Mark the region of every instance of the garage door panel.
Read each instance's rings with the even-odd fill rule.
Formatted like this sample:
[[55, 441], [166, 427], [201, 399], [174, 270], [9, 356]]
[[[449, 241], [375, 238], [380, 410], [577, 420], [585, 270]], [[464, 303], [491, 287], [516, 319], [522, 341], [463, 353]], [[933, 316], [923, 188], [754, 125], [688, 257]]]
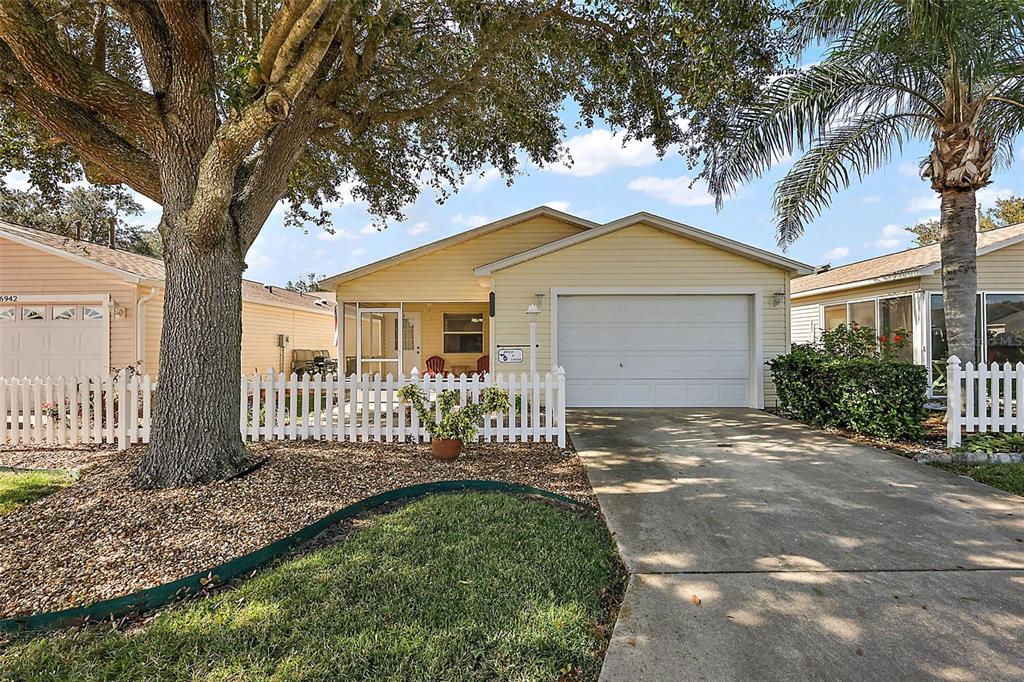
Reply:
[[697, 295], [597, 295], [560, 297], [558, 304], [558, 359], [567, 374], [567, 404], [571, 406], [745, 406], [749, 404], [750, 366], [750, 304], [747, 296]]
[[106, 319], [85, 320], [81, 305], [62, 304], [58, 306], [34, 304], [25, 307], [41, 313], [42, 318], [26, 319], [19, 306], [12, 306], [15, 310], [13, 317], [0, 318], [0, 377], [44, 377], [102, 375], [108, 372], [108, 332]]

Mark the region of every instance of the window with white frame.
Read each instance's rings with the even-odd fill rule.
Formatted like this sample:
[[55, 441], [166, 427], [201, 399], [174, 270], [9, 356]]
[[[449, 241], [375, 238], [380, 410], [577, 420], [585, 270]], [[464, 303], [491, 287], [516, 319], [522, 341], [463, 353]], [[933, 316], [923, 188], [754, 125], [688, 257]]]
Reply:
[[12, 321], [16, 319], [15, 311], [15, 307], [11, 306], [0, 307], [0, 321]]
[[27, 321], [40, 321], [45, 319], [44, 313], [45, 311], [45, 307], [22, 306], [21, 311], [21, 319]]
[[77, 306], [53, 306], [51, 310], [51, 319], [58, 321], [74, 321], [77, 317]]
[[443, 313], [443, 347], [445, 353], [483, 353], [483, 329], [484, 317], [482, 313]]
[[[822, 316], [824, 329], [831, 330], [842, 324], [855, 324], [875, 330], [879, 337], [879, 348], [884, 337], [885, 343], [903, 347], [892, 350], [897, 359], [913, 362], [913, 349], [910, 336], [913, 328], [913, 300], [911, 295], [904, 294], [890, 297], [878, 297], [822, 306]], [[899, 342], [893, 340], [893, 332], [899, 332]]]
[[103, 307], [89, 306], [83, 306], [83, 320], [103, 320], [105, 317], [105, 312]]

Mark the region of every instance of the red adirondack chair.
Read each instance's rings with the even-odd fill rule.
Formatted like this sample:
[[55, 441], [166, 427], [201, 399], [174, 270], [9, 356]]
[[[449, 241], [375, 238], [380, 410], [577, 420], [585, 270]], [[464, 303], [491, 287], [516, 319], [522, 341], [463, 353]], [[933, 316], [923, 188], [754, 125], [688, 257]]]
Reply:
[[477, 359], [477, 374], [481, 375], [489, 373], [489, 355], [484, 355]]
[[426, 360], [425, 365], [426, 370], [425, 374], [432, 377], [444, 373], [445, 363], [444, 357], [436, 356], [432, 356]]

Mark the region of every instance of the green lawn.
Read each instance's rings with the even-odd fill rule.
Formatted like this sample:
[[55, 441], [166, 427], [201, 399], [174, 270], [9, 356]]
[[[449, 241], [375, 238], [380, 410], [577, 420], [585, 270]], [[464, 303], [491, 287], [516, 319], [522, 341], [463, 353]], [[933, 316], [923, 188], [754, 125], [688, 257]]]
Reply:
[[619, 595], [624, 581], [611, 543], [600, 521], [550, 504], [501, 494], [474, 493], [430, 496], [386, 515], [372, 517], [362, 528], [339, 543], [267, 570], [248, 582], [205, 600], [188, 602], [167, 610], [143, 630], [130, 634], [95, 628], [15, 642], [0, 655], [0, 679], [50, 680], [122, 679], [227, 680], [279, 679], [440, 680], [552, 680], [564, 674], [571, 679], [596, 679], [609, 623], [608, 594]]
[[1024, 463], [965, 464], [959, 463], [933, 463], [933, 465], [960, 475], [968, 476], [978, 481], [1003, 490], [1020, 495], [1024, 495]]
[[70, 484], [73, 480], [70, 476], [61, 473], [49, 472], [17, 471], [0, 471], [0, 517], [8, 514], [24, 504], [49, 494]]

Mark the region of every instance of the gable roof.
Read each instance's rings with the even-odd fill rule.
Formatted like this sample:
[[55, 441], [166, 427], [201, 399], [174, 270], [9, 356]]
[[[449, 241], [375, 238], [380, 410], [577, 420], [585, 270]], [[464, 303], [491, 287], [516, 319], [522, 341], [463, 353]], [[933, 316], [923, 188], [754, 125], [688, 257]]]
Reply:
[[[934, 274], [940, 266], [940, 245], [936, 244], [914, 248], [833, 268], [823, 272], [794, 279], [791, 283], [792, 294], [807, 296], [820, 290], [836, 287], [851, 287], [857, 283], [868, 284], [887, 281], [893, 281]], [[1024, 223], [978, 233], [977, 256], [1024, 241]]]
[[695, 241], [794, 273], [813, 273], [813, 267], [794, 260], [684, 224], [645, 212], [640, 212], [589, 230], [477, 267], [473, 272], [479, 277], [489, 276], [494, 272], [600, 237], [613, 232], [639, 224], [644, 224]]
[[[163, 287], [165, 276], [164, 263], [159, 259], [109, 247], [7, 222], [0, 220], [0, 237], [108, 272], [129, 282], [147, 286]], [[271, 305], [303, 308], [332, 315], [331, 308], [316, 304], [321, 296], [290, 291], [282, 287], [269, 287], [259, 282], [242, 279], [242, 298], [250, 302]]]
[[428, 243], [424, 245], [321, 280], [320, 285], [325, 287], [332, 288], [344, 282], [358, 278], [379, 270], [411, 260], [524, 222], [537, 217], [548, 217], [584, 230], [588, 230], [597, 226], [594, 222], [545, 206], [540, 206], [479, 227]]

